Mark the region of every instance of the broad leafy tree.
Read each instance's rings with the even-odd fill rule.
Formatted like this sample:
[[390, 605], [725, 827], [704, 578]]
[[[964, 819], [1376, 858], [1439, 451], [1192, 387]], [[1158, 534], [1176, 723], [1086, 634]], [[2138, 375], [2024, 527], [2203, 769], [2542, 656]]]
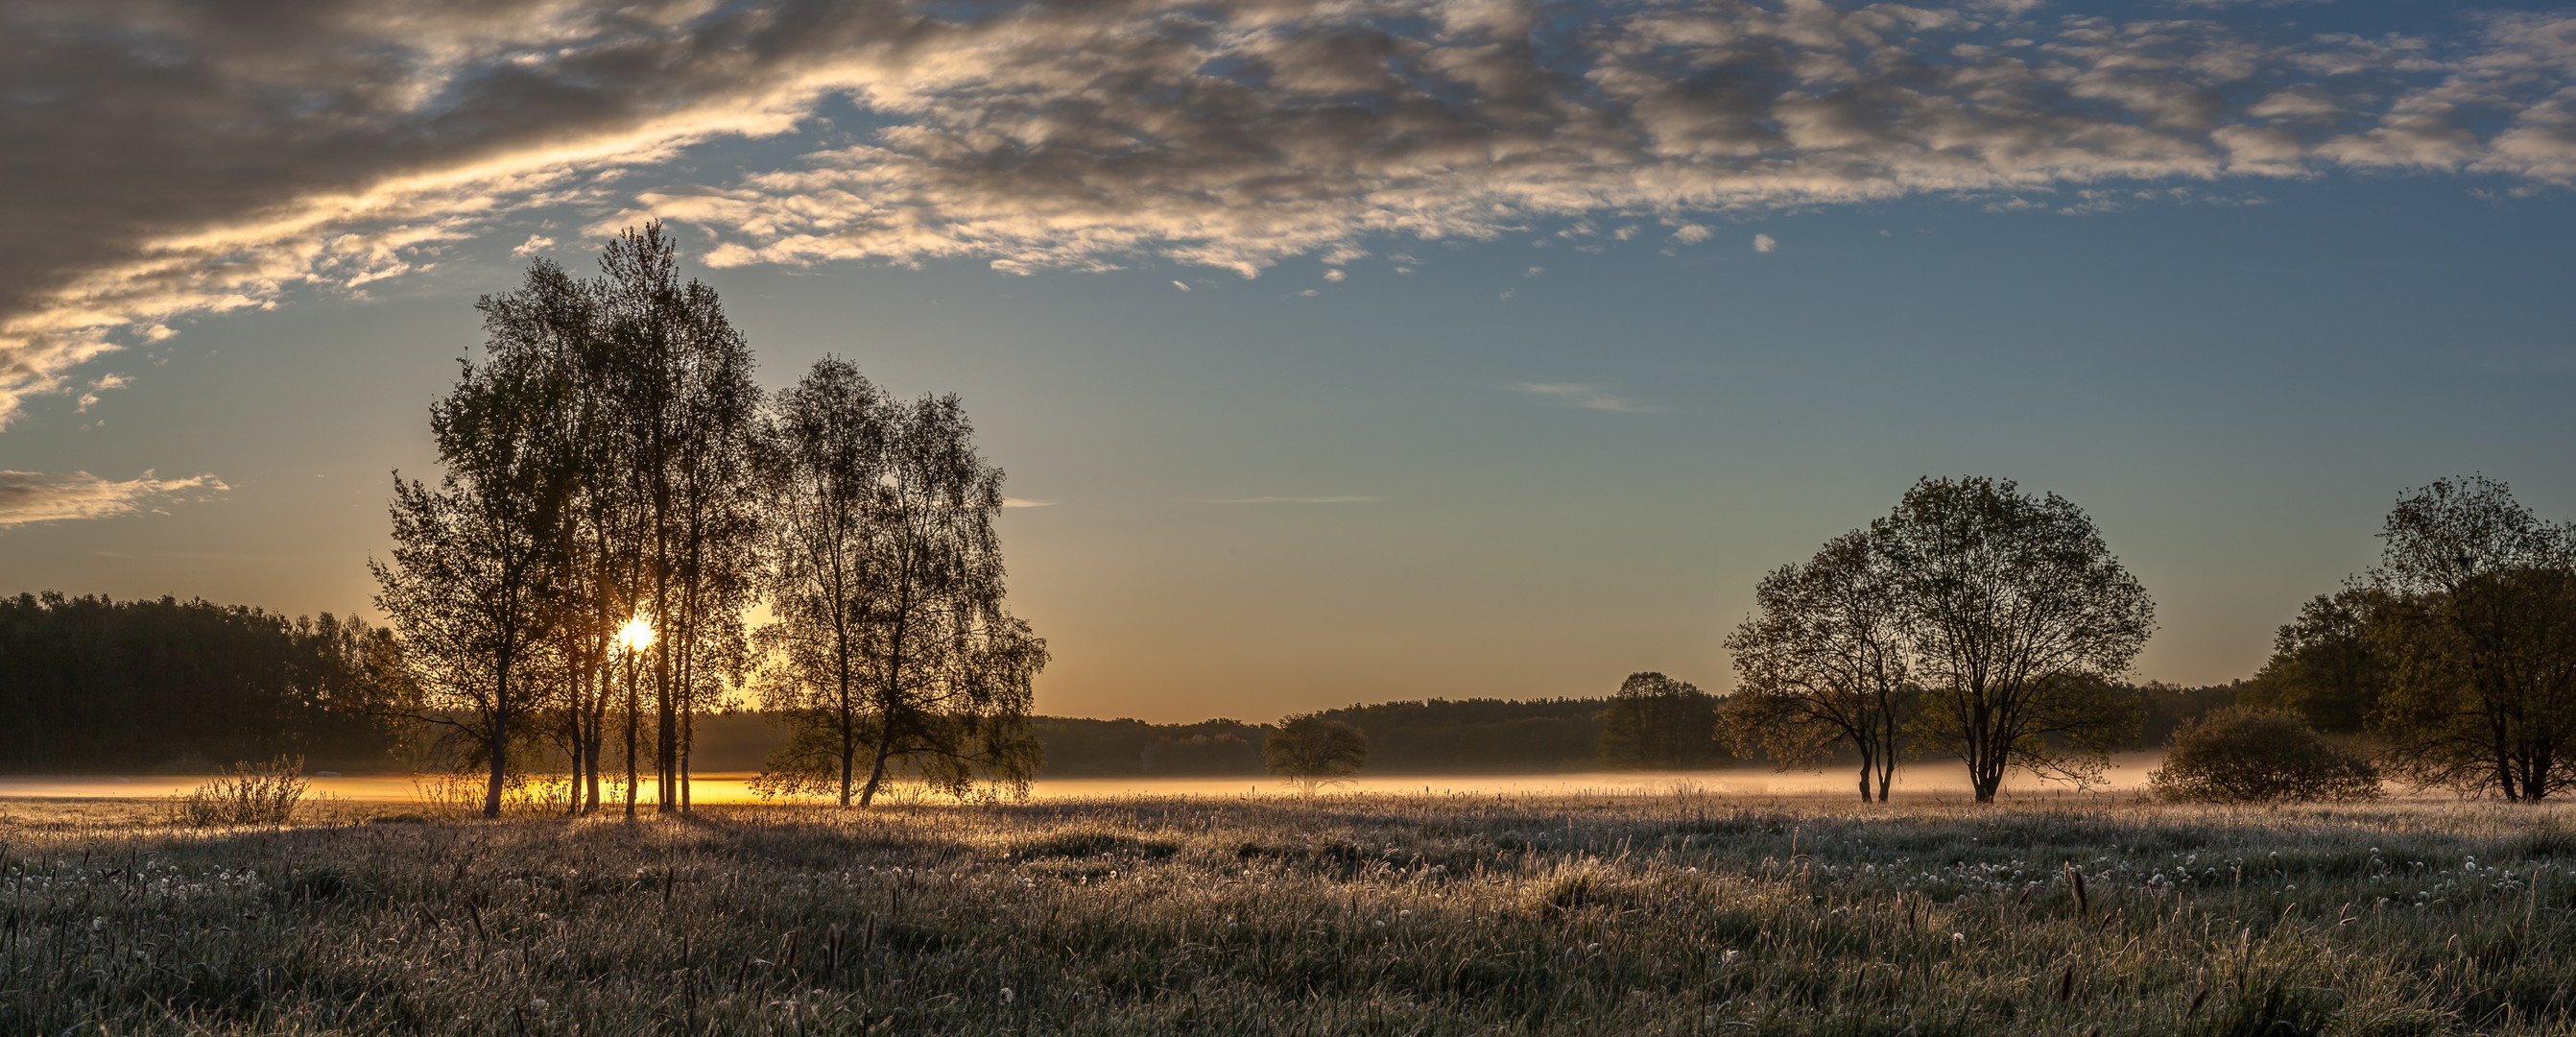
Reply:
[[1739, 689], [1725, 700], [1724, 728], [1741, 752], [1758, 748], [1782, 768], [1814, 766], [1840, 746], [1851, 746], [1859, 757], [1858, 787], [1863, 801], [1886, 800], [1914, 700], [1902, 597], [1893, 572], [1867, 533], [1853, 532], [1829, 541], [1809, 562], [1784, 566], [1765, 577], [1756, 587], [1756, 611], [1725, 641], [1740, 678]]
[[1265, 766], [1270, 774], [1286, 779], [1310, 797], [1322, 786], [1350, 781], [1367, 762], [1368, 748], [1366, 735], [1356, 726], [1316, 714], [1302, 714], [1284, 718], [1278, 729], [1265, 740], [1262, 751]]
[[2368, 648], [2389, 670], [2375, 725], [2399, 772], [2420, 783], [2489, 791], [2515, 801], [2540, 801], [2576, 783], [2576, 527], [2546, 522], [2513, 499], [2506, 484], [2476, 476], [2442, 481], [2404, 495], [2386, 519], [2382, 564], [2369, 575], [2381, 602], [2369, 618]]
[[1911, 663], [1925, 695], [1914, 729], [1927, 749], [1955, 755], [1966, 764], [1976, 801], [1989, 802], [2013, 769], [2083, 783], [2099, 778], [2112, 748], [2137, 721], [2135, 697], [2115, 685], [2154, 630], [2153, 605], [2144, 588], [2124, 569], [2082, 509], [2054, 494], [2026, 495], [2009, 479], [1924, 479], [1906, 493], [1892, 514], [1873, 523], [1870, 534], [1900, 598]]

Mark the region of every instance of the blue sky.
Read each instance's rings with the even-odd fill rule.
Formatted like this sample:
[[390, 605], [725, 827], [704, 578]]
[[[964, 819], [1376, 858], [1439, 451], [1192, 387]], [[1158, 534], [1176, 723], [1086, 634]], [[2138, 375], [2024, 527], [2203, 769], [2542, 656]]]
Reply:
[[[1721, 640], [1761, 574], [1882, 513], [1921, 475], [1997, 474], [2074, 499], [2157, 598], [2162, 625], [2138, 675], [2195, 684], [2250, 675], [2297, 604], [2372, 562], [2379, 518], [2402, 488], [2482, 470], [2552, 518], [2576, 517], [2576, 210], [2576, 19], [2524, 9], [2343, 4], [1889, 7], [1253, 3], [996, 9], [974, 24], [908, 5], [737, 5], [611, 28], [576, 4], [503, 27], [433, 6], [355, 5], [284, 35], [309, 69], [155, 7], [31, 11], [54, 42], [148, 37], [136, 68], [202, 65], [205, 83], [243, 81], [230, 131], [138, 131], [199, 101], [21, 60], [7, 118], [40, 149], [0, 218], [51, 243], [16, 261], [0, 337], [10, 414], [0, 444], [0, 589], [198, 596], [295, 612], [366, 610], [365, 555], [385, 547], [386, 470], [429, 471], [425, 409], [479, 342], [473, 297], [508, 287], [528, 255], [583, 269], [605, 229], [655, 215], [671, 220], [779, 386], [831, 351], [897, 392], [961, 392], [1020, 507], [1003, 517], [1016, 605], [1056, 650], [1038, 700], [1044, 712], [1196, 720], [1399, 697], [1603, 695], [1634, 669], [1729, 685]], [[794, 34], [812, 53], [784, 73], [719, 60], [749, 14], [857, 24]], [[963, 44], [854, 63], [899, 20], [980, 29]], [[93, 134], [60, 106], [151, 114]], [[399, 28], [417, 51], [391, 70], [364, 65]], [[646, 72], [583, 56], [661, 46]], [[317, 131], [318, 97], [358, 112]]]

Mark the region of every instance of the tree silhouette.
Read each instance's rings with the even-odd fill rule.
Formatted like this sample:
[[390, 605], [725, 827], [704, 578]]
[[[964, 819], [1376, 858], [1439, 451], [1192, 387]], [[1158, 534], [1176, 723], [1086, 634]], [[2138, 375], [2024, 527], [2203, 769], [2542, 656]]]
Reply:
[[445, 471], [437, 487], [396, 477], [392, 557], [368, 563], [380, 587], [376, 600], [404, 641], [404, 656], [430, 710], [423, 718], [470, 729], [489, 769], [483, 813], [497, 817], [509, 773], [512, 742], [525, 734], [514, 727], [532, 703], [546, 639], [561, 621], [566, 561], [560, 549], [572, 485], [580, 474], [544, 419], [562, 405], [568, 388], [559, 371], [523, 356], [504, 354], [479, 367], [465, 362], [463, 378], [447, 398], [432, 407], [432, 428]]
[[1859, 754], [1859, 792], [1864, 802], [1887, 799], [1903, 731], [1918, 696], [1912, 686], [1903, 597], [1891, 567], [1868, 534], [1856, 531], [1828, 542], [1807, 564], [1785, 566], [1765, 577], [1756, 587], [1756, 610], [1725, 641], [1740, 677], [1739, 689], [1726, 701], [1725, 728], [1739, 749], [1760, 748], [1783, 769], [1816, 765], [1839, 744], [1850, 744]]
[[1366, 763], [1368, 750], [1366, 736], [1355, 726], [1314, 713], [1287, 717], [1263, 745], [1263, 760], [1269, 773], [1287, 779], [1310, 797], [1322, 786], [1350, 781]]
[[1977, 802], [1990, 802], [2011, 769], [2083, 783], [2098, 779], [2110, 749], [2137, 720], [2136, 700], [2114, 684], [2153, 633], [2153, 606], [2145, 590], [2110, 553], [2088, 516], [2058, 495], [2026, 496], [2012, 481], [1969, 477], [1954, 480], [1925, 478], [1907, 492], [1892, 514], [1870, 526], [1874, 548], [1884, 557], [1901, 603], [1909, 654], [1926, 693], [1915, 731], [1934, 749], [1954, 754], [1966, 763]]
[[2367, 647], [2390, 670], [2375, 725], [2401, 773], [2421, 783], [2491, 790], [2511, 801], [2540, 801], [2576, 782], [2576, 526], [2547, 523], [2513, 499], [2506, 484], [2476, 476], [2441, 481], [2402, 496], [2385, 522], [2382, 564], [2369, 574], [2380, 603], [2367, 615]]
[[865, 633], [876, 591], [871, 511], [888, 463], [889, 408], [883, 394], [847, 361], [827, 356], [795, 386], [777, 395], [757, 441], [760, 476], [775, 542], [768, 597], [775, 622], [759, 631], [758, 642], [774, 661], [763, 677], [764, 705], [790, 725], [789, 739], [768, 768], [781, 791], [837, 775], [837, 801], [847, 807], [856, 792], [858, 763], [870, 747], [864, 735], [870, 706], [864, 683], [869, 671]]

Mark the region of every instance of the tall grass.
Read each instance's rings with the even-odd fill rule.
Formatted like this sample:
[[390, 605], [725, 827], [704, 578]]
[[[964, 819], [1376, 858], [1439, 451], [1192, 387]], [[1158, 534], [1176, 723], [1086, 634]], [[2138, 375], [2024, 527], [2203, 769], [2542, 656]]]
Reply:
[[210, 831], [149, 826], [1, 827], [0, 1033], [548, 1034], [1059, 1033], [1138, 1034], [2313, 1034], [2569, 1033], [2576, 978], [2576, 839], [2563, 808], [2411, 803], [2264, 809], [2137, 804], [1858, 807], [1807, 801], [1747, 802], [1687, 793], [1660, 797], [1328, 797], [1315, 800], [1111, 800], [958, 808], [704, 808], [689, 820], [421, 822]]

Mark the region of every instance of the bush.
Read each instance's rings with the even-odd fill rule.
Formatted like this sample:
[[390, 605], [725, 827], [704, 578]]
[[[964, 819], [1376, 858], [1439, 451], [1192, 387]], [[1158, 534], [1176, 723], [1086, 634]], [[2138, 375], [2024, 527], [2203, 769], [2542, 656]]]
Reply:
[[307, 782], [302, 773], [303, 757], [278, 757], [260, 765], [244, 761], [223, 769], [214, 780], [175, 800], [174, 819], [180, 824], [201, 827], [235, 824], [282, 824], [290, 821], [306, 790]]
[[2237, 706], [2219, 709], [2174, 733], [2165, 763], [2150, 775], [2150, 789], [2167, 800], [2210, 802], [2258, 802], [2280, 800], [2363, 800], [2383, 796], [2379, 771], [2365, 756], [2318, 733], [2296, 714], [2274, 708]]

